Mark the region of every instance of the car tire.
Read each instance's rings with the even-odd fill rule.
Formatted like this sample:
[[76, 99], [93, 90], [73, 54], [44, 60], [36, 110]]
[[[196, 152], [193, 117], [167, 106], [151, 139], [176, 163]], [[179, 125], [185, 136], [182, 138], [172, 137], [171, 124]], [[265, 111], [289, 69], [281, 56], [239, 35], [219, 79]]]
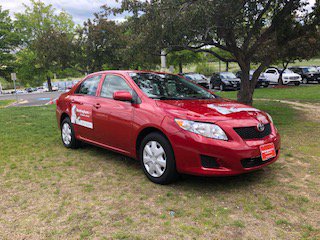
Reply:
[[305, 78], [303, 78], [302, 83], [304, 84], [308, 84], [308, 80]]
[[169, 141], [162, 134], [157, 132], [154, 132], [147, 135], [142, 141], [139, 148], [139, 158], [143, 170], [148, 179], [155, 183], [164, 185], [171, 183], [177, 179], [179, 175], [176, 169], [175, 159], [173, 150]]
[[76, 139], [74, 130], [73, 125], [69, 117], [67, 117], [62, 121], [61, 126], [61, 137], [63, 145], [67, 148], [75, 149], [79, 147], [80, 145], [80, 141]]
[[220, 84], [219, 89], [220, 91], [224, 91], [225, 89], [224, 85], [222, 84]]

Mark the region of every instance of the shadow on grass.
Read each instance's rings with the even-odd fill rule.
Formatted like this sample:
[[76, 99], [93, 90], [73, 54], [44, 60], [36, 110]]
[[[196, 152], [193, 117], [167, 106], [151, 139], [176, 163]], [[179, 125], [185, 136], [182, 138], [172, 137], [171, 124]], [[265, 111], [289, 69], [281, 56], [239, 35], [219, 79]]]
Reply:
[[[223, 177], [204, 177], [181, 174], [179, 179], [175, 182], [169, 185], [162, 186], [157, 184], [156, 186], [165, 188], [185, 191], [190, 190], [203, 193], [209, 191], [228, 192], [236, 190], [242, 190], [247, 189], [249, 190], [258, 185], [267, 187], [269, 185], [275, 185], [278, 183], [276, 179], [276, 168], [270, 166], [277, 164], [276, 163], [258, 170], [240, 175]], [[144, 175], [139, 161], [111, 151], [95, 146], [87, 144], [83, 144], [82, 150], [88, 151], [90, 155], [94, 155], [102, 159], [111, 163], [120, 168], [130, 168], [129, 174], [133, 175], [127, 178], [133, 178], [139, 174]], [[149, 181], [146, 177], [145, 181]], [[150, 182], [150, 184], [154, 184]]]

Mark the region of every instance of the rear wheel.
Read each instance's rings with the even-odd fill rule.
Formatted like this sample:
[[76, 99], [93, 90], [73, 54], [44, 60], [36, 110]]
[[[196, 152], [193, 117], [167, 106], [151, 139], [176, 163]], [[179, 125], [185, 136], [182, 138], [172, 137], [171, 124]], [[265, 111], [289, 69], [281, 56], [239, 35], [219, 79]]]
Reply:
[[62, 141], [65, 147], [74, 149], [79, 147], [80, 143], [76, 138], [75, 135], [74, 129], [69, 117], [68, 117], [64, 119], [61, 124], [61, 135]]
[[173, 151], [171, 146], [168, 140], [160, 133], [155, 132], [147, 135], [142, 141], [139, 149], [139, 158], [144, 172], [150, 181], [159, 184], [168, 184], [172, 182], [177, 179], [178, 175], [176, 168], [175, 160]]

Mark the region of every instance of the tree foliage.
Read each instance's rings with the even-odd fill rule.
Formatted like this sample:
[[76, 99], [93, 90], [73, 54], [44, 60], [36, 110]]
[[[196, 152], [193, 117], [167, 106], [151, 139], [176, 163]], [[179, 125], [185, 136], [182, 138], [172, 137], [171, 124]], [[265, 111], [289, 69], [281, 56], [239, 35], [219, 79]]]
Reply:
[[9, 73], [13, 70], [15, 57], [14, 55], [14, 51], [15, 51], [20, 41], [19, 35], [14, 31], [14, 27], [11, 19], [9, 15], [9, 11], [7, 10], [3, 10], [1, 6], [0, 7], [0, 76], [8, 79], [9, 77]]
[[[15, 24], [16, 29], [22, 38], [22, 43], [21, 45], [22, 51], [19, 55], [18, 77], [32, 84], [37, 83], [40, 79], [47, 78], [48, 87], [51, 91], [51, 80], [53, 73], [62, 68], [67, 68], [71, 59], [72, 41], [74, 34], [74, 24], [70, 15], [63, 11], [58, 14], [55, 13], [55, 9], [50, 5], [46, 5], [40, 1], [31, 0], [31, 6], [25, 5], [24, 3], [25, 10], [24, 12], [15, 14], [16, 19]], [[28, 71], [25, 64], [29, 64], [30, 68], [33, 68], [33, 71]]]
[[[293, 42], [298, 38], [297, 34], [285, 34], [285, 28], [290, 27], [290, 32], [297, 32], [303, 34], [317, 24], [319, 19], [318, 5], [311, 11], [306, 11], [306, 1], [298, 0], [261, 0], [257, 1], [249, 0], [238, 1], [210, 0], [167, 0], [139, 1], [123, 0], [121, 8], [113, 10], [117, 13], [127, 11], [132, 13], [135, 19], [134, 23], [143, 35], [143, 40], [149, 49], [159, 53], [162, 48], [170, 51], [187, 49], [196, 52], [206, 52], [225, 62], [237, 62], [243, 73], [242, 78], [241, 88], [238, 94], [238, 100], [248, 104], [252, 104], [252, 99], [257, 79], [266, 66], [278, 59], [278, 51], [285, 46], [285, 41], [277, 41], [285, 35], [287, 41]], [[250, 82], [249, 73], [250, 67], [252, 62], [260, 63]], [[226, 58], [210, 47], [229, 52], [231, 57]]]

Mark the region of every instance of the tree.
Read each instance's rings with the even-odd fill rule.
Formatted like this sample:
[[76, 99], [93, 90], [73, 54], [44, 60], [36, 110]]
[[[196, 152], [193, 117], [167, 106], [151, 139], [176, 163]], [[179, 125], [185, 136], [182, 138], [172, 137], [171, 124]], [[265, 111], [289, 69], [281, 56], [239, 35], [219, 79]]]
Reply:
[[201, 55], [200, 57], [199, 53], [195, 53], [187, 50], [183, 50], [181, 51], [175, 51], [168, 54], [168, 62], [173, 65], [179, 67], [179, 73], [183, 73], [183, 65], [201, 61]]
[[[16, 19], [15, 24], [17, 30], [22, 37], [22, 43], [21, 47], [23, 52], [20, 55], [21, 58], [19, 62], [21, 63], [18, 73], [21, 76], [28, 77], [25, 81], [35, 82], [35, 79], [46, 77], [49, 91], [52, 91], [51, 80], [53, 72], [60, 68], [67, 67], [71, 52], [71, 46], [74, 35], [74, 24], [70, 15], [62, 11], [58, 14], [55, 13], [55, 9], [50, 5], [45, 5], [42, 1], [31, 0], [31, 7], [24, 4], [25, 10], [23, 13], [19, 13], [15, 14]], [[28, 71], [24, 65], [26, 62], [30, 63], [35, 69], [37, 74], [33, 74]]]
[[317, 26], [313, 25], [309, 26], [309, 29], [304, 29], [303, 23], [297, 22], [293, 22], [287, 21], [285, 25], [282, 26], [283, 33], [279, 32], [277, 39], [277, 43], [281, 46], [286, 46], [279, 48], [276, 59], [275, 63], [282, 65], [282, 69], [280, 73], [278, 81], [281, 86], [282, 84], [282, 76], [285, 69], [287, 69], [288, 65], [298, 60], [308, 60], [315, 56], [319, 53], [320, 47], [320, 34], [317, 30]]
[[[153, 51], [160, 53], [161, 49], [178, 50], [190, 50], [196, 52], [206, 52], [225, 62], [237, 62], [242, 71], [241, 88], [238, 94], [238, 101], [248, 104], [252, 104], [253, 94], [257, 80], [263, 70], [278, 57], [277, 53], [278, 49], [286, 46], [277, 41], [279, 34], [286, 34], [282, 29], [283, 25], [291, 24], [293, 32], [297, 26], [302, 34], [319, 22], [319, 5], [318, 0], [313, 11], [306, 11], [305, 1], [299, 0], [261, 0], [257, 1], [249, 0], [237, 1], [213, 0], [209, 1], [205, 0], [168, 0], [138, 1], [124, 0], [120, 9], [114, 9], [115, 13], [126, 11], [131, 12], [135, 17], [134, 24], [141, 26], [145, 42], [151, 42]], [[230, 53], [231, 57], [227, 59], [209, 47], [214, 47]], [[249, 72], [252, 62], [258, 63], [258, 67], [255, 71], [250, 82]], [[287, 35], [287, 41], [293, 41], [298, 37], [295, 35]]]
[[122, 67], [121, 60], [121, 56], [120, 51], [126, 47], [126, 43], [125, 38], [121, 25], [116, 24], [116, 22], [110, 20], [103, 15], [96, 13], [93, 20], [89, 19], [85, 22], [83, 27], [77, 29], [78, 37], [76, 45], [78, 46], [78, 59], [80, 64], [80, 68], [85, 69], [89, 73], [102, 70], [106, 68], [109, 69], [109, 68], [118, 69]]
[[20, 41], [19, 35], [16, 33], [11, 19], [9, 15], [9, 11], [7, 10], [2, 10], [2, 8], [0, 5], [0, 76], [8, 78], [9, 73], [13, 71], [15, 57], [14, 56], [14, 52]]

